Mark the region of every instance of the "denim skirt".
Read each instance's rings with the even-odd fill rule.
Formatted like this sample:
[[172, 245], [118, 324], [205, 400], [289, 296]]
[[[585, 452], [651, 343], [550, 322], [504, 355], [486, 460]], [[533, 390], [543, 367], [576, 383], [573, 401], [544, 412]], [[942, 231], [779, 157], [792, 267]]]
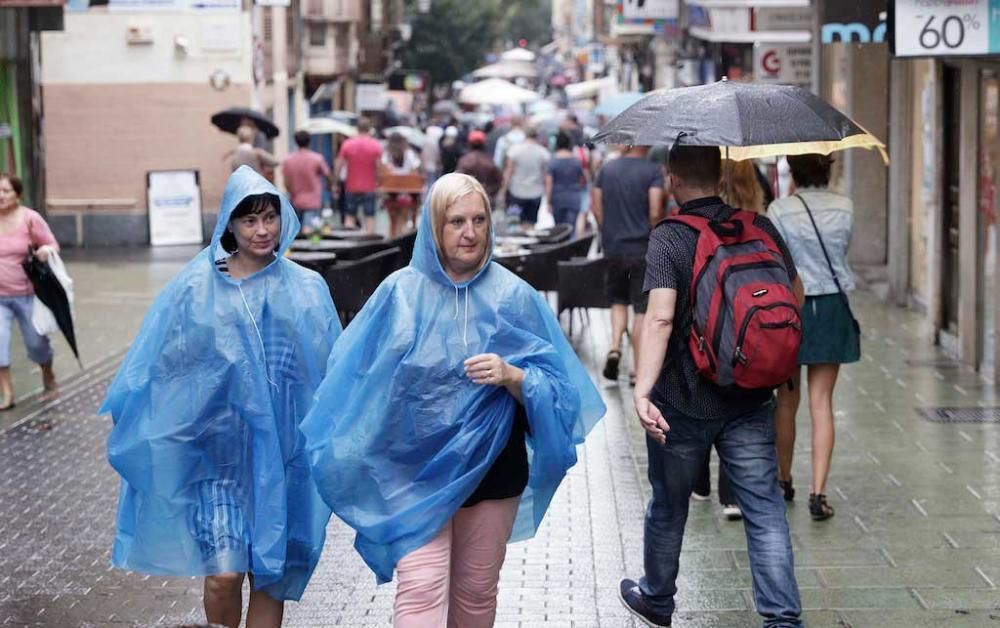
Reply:
[[803, 327], [803, 336], [799, 354], [799, 364], [843, 364], [857, 362], [860, 358], [860, 331], [853, 316], [848, 303], [839, 293], [819, 296], [808, 296], [801, 312]]

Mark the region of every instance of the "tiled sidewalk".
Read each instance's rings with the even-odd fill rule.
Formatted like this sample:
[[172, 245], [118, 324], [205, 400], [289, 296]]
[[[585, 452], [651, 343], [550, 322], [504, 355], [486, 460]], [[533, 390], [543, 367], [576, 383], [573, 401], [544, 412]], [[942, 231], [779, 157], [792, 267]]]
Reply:
[[[829, 492], [838, 515], [826, 522], [812, 523], [803, 496], [788, 509], [806, 618], [810, 626], [1000, 626], [1000, 476], [1000, 424], [945, 424], [928, 422], [915, 409], [930, 406], [978, 407], [996, 404], [995, 391], [933, 352], [911, 314], [856, 298], [866, 336], [864, 361], [846, 369], [837, 391], [838, 440]], [[199, 619], [201, 583], [194, 579], [162, 579], [118, 572], [107, 565], [118, 486], [102, 452], [109, 420], [92, 415], [115, 363], [98, 364], [56, 403], [0, 437], [0, 626], [149, 626]], [[603, 627], [635, 626], [619, 605], [615, 592], [619, 578], [641, 573], [642, 514], [648, 493], [643, 436], [630, 408], [630, 389], [601, 382], [609, 412], [580, 451], [580, 461], [565, 481], [536, 539], [510, 547], [501, 585], [497, 626], [547, 627], [568, 626]], [[717, 503], [694, 503], [689, 520], [675, 626], [756, 626], [741, 524], [722, 521]], [[389, 626], [393, 586], [378, 587], [351, 547], [351, 531], [333, 521], [325, 557], [302, 603], [288, 605], [287, 626]], [[593, 312], [590, 326], [575, 338], [579, 353], [596, 374], [607, 348], [606, 313]], [[808, 417], [802, 414], [795, 472], [801, 496], [808, 492]]]

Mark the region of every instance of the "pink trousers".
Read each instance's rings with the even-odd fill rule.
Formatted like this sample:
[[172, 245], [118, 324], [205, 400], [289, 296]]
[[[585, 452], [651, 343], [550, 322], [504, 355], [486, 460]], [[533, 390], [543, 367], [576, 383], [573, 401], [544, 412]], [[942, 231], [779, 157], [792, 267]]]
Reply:
[[460, 509], [429, 543], [402, 558], [396, 566], [398, 586], [394, 606], [394, 628], [489, 628], [494, 624], [499, 577], [520, 497], [508, 499], [483, 501], [473, 507]]

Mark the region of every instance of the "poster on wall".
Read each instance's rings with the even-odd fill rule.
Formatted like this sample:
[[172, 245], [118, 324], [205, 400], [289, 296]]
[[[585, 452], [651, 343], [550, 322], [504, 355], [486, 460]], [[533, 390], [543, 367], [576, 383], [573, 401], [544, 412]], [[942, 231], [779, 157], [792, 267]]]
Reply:
[[147, 172], [147, 200], [150, 243], [153, 246], [163, 246], [187, 244], [201, 244], [204, 238], [203, 229], [199, 170], [189, 170], [167, 170]]
[[779, 44], [757, 43], [753, 49], [753, 70], [754, 80], [761, 83], [767, 83], [793, 85], [808, 88], [812, 86], [812, 47], [808, 44]]

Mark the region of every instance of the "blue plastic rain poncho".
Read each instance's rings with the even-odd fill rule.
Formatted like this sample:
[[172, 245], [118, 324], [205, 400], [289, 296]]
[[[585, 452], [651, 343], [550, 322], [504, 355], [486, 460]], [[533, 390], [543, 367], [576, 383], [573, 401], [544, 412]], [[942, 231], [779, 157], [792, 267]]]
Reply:
[[400, 558], [430, 541], [475, 490], [509, 440], [517, 402], [504, 387], [475, 384], [464, 373], [463, 361], [488, 351], [525, 370], [522, 393], [530, 433], [527, 437], [530, 470], [528, 486], [522, 496], [511, 541], [533, 537], [564, 474], [577, 460], [575, 449], [606, 410], [599, 393], [565, 337], [550, 308], [534, 289], [497, 263], [488, 262], [472, 280], [458, 285], [447, 276], [439, 259], [425, 203], [411, 264], [386, 279], [337, 341], [314, 407], [301, 426], [308, 442], [309, 458], [320, 493], [336, 514], [357, 531], [355, 547], [381, 583], [389, 581]]
[[195, 576], [229, 572], [250, 572], [255, 586], [277, 599], [299, 599], [319, 558], [330, 513], [310, 478], [302, 436], [297, 429], [325, 372], [328, 355], [341, 327], [325, 280], [283, 257], [300, 227], [288, 199], [280, 196], [281, 246], [273, 263], [251, 277], [235, 281], [216, 268], [214, 262], [228, 255], [219, 244], [234, 208], [248, 195], [279, 192], [249, 167], [241, 167], [229, 177], [211, 245], [200, 253], [159, 294], [110, 388], [100, 413], [111, 413], [115, 424], [108, 440], [108, 460], [123, 478], [112, 561], [117, 567], [151, 574]]

